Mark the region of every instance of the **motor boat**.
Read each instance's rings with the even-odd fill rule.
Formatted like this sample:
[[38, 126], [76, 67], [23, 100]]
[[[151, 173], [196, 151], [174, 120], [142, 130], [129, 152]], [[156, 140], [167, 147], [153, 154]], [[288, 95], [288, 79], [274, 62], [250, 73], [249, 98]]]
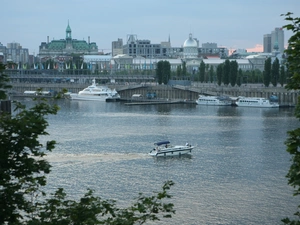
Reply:
[[228, 106], [232, 105], [232, 101], [229, 97], [225, 96], [211, 96], [199, 95], [199, 97], [196, 101], [197, 104], [200, 105], [205, 105], [222, 106]]
[[86, 100], [105, 101], [116, 101], [120, 99], [120, 95], [118, 93], [115, 89], [113, 90], [106, 86], [98, 86], [96, 83], [95, 79], [92, 80], [92, 85], [91, 85], [84, 89], [80, 91], [76, 94], [77, 93], [72, 93], [70, 94], [70, 98], [73, 100]]
[[279, 106], [278, 102], [271, 102], [267, 99], [266, 98], [250, 97], [240, 97], [242, 96], [238, 97], [236, 102], [235, 102], [238, 107], [253, 107], [270, 108], [278, 108]]
[[154, 143], [154, 147], [153, 150], [150, 151], [149, 155], [155, 157], [177, 156], [181, 156], [182, 155], [191, 153], [191, 152], [193, 149], [195, 147], [187, 143], [184, 145], [173, 145], [168, 141], [160, 141], [162, 142], [158, 142]]

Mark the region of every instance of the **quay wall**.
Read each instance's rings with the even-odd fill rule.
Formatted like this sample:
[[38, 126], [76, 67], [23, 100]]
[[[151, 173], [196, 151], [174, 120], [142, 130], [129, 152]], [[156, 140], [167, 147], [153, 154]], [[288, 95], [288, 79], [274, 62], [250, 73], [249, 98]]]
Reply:
[[[116, 89], [120, 94], [122, 98], [131, 98], [133, 94], [140, 94], [144, 97], [146, 97], [148, 93], [156, 93], [157, 98], [173, 100], [196, 100], [200, 94], [209, 95], [224, 95], [232, 97], [244, 96], [247, 97], [261, 97], [268, 98], [272, 95], [276, 95], [279, 100], [279, 104], [286, 105], [296, 105], [298, 100], [299, 93], [296, 91], [292, 91], [288, 90], [283, 87], [264, 87], [260, 84], [245, 85], [240, 87], [233, 87], [219, 86], [211, 84], [201, 84], [194, 83], [190, 86], [182, 86], [176, 85], [172, 86], [166, 85], [159, 85], [151, 83], [147, 84], [128, 84], [126, 85], [110, 84], [106, 86]], [[75, 93], [90, 85], [86, 83], [11, 83], [12, 87], [12, 92], [16, 94], [22, 94], [26, 91], [34, 91], [41, 87], [45, 91], [60, 91], [65, 88], [67, 91]]]

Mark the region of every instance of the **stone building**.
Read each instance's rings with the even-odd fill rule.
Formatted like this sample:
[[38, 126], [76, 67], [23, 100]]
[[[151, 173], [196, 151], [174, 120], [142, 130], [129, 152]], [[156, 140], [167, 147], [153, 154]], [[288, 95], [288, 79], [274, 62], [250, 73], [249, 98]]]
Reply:
[[90, 37], [88, 37], [88, 42], [84, 40], [82, 40], [72, 39], [72, 31], [68, 23], [66, 30], [66, 35], [65, 39], [55, 40], [49, 41], [49, 35], [47, 38], [47, 42], [42, 42], [40, 46], [39, 47], [39, 53], [38, 57], [42, 59], [45, 58], [51, 58], [61, 56], [69, 56], [73, 54], [84, 55], [94, 55], [98, 54], [98, 47], [95, 42], [90, 42]]

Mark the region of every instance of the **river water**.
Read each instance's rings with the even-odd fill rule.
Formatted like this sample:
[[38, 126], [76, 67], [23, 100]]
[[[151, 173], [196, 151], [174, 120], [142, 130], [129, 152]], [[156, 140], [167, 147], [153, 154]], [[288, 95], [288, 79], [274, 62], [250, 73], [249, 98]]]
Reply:
[[[159, 191], [165, 180], [171, 180], [176, 183], [171, 189], [172, 201], [175, 205], [176, 213], [172, 218], [154, 224], [271, 224], [281, 224], [281, 219], [296, 212], [299, 198], [292, 196], [293, 190], [287, 183], [286, 175], [290, 165], [290, 156], [286, 151], [285, 141], [287, 137], [287, 131], [299, 126], [298, 120], [294, 118], [294, 109], [271, 109], [185, 105], [146, 105], [128, 106], [120, 102], [91, 102], [62, 100], [57, 103], [62, 108], [57, 115], [48, 117], [50, 127], [46, 130], [51, 134], [44, 140], [55, 139], [59, 144], [47, 157], [53, 167], [48, 179], [48, 189], [52, 192], [62, 186], [73, 200], [83, 196], [88, 188], [95, 190], [95, 194], [105, 199], [116, 199], [119, 206], [127, 206], [141, 192], [149, 195], [154, 191]], [[153, 148], [153, 142], [169, 140], [173, 143], [180, 144], [190, 143], [197, 146], [190, 157], [183, 157], [155, 159], [146, 154]]]

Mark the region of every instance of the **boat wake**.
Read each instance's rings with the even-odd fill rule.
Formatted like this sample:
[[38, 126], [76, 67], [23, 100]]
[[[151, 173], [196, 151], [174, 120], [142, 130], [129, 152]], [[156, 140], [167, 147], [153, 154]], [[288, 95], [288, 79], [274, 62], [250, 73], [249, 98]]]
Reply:
[[147, 154], [143, 153], [101, 153], [97, 154], [49, 154], [44, 158], [50, 162], [89, 162], [87, 163], [96, 162], [110, 162], [123, 161], [141, 159], [147, 158], [148, 160], [149, 156]]

